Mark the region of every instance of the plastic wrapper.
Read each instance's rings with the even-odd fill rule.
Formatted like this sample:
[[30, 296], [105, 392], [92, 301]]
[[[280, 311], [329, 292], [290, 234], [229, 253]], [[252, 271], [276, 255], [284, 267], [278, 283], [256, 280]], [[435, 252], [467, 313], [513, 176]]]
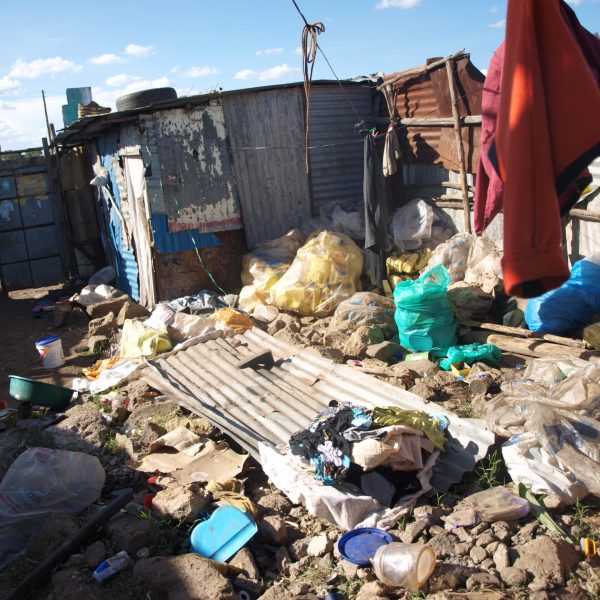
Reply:
[[363, 253], [346, 234], [324, 231], [310, 237], [303, 247], [299, 249], [293, 263], [282, 278], [270, 288], [269, 303], [281, 309], [307, 316], [323, 317], [332, 314], [339, 304], [350, 297], [360, 289], [359, 280], [363, 265]]
[[395, 274], [408, 274], [417, 273], [425, 268], [432, 255], [432, 252], [428, 247], [418, 252], [406, 252], [396, 256], [391, 256], [387, 258], [386, 263], [388, 275]]
[[282, 237], [258, 245], [254, 250], [243, 257], [242, 272], [241, 276], [244, 286], [241, 291], [238, 304], [242, 310], [251, 312], [257, 304], [264, 304], [269, 296], [269, 290], [286, 272], [292, 263], [298, 250], [302, 244], [302, 234], [295, 228]]
[[502, 255], [492, 240], [484, 236], [476, 237], [471, 245], [467, 261], [467, 267], [464, 277], [464, 282], [480, 287], [485, 293], [492, 293], [496, 287], [502, 283], [503, 279], [503, 274], [501, 261]]
[[468, 260], [471, 247], [475, 239], [473, 235], [466, 233], [460, 233], [455, 235], [449, 240], [440, 245], [435, 249], [431, 258], [427, 266], [430, 269], [438, 265], [442, 265], [447, 268], [450, 278], [450, 283], [453, 283], [464, 280], [466, 271], [468, 266]]
[[414, 281], [405, 281], [398, 284], [394, 291], [394, 300], [396, 304], [395, 320], [400, 334], [400, 344], [413, 352], [433, 351], [437, 356], [444, 356], [448, 348], [456, 343], [456, 324], [447, 293], [447, 288], [450, 283], [450, 277], [447, 269], [440, 265], [429, 270], [418, 279]]
[[600, 489], [600, 365], [569, 357], [547, 357], [533, 360], [523, 374], [525, 378], [502, 383], [502, 393], [492, 399], [487, 406], [486, 420], [495, 433], [509, 439], [502, 447], [502, 453], [513, 481], [523, 483], [537, 493], [553, 492], [570, 504], [590, 493], [599, 495]]
[[171, 350], [172, 345], [166, 332], [149, 327], [138, 321], [128, 319], [124, 323], [121, 338], [121, 359], [128, 359], [132, 360], [156, 356], [157, 354]]
[[391, 230], [392, 237], [397, 248], [401, 250], [412, 250], [420, 248], [424, 240], [430, 240], [432, 232], [432, 226], [434, 219], [434, 212], [431, 206], [421, 199], [414, 199], [403, 206], [396, 211], [392, 219]]
[[391, 336], [397, 331], [394, 319], [395, 309], [395, 304], [393, 300], [383, 296], [370, 292], [357, 292], [350, 298], [344, 301], [336, 308], [330, 328], [339, 326], [351, 329], [357, 329], [358, 327], [376, 325], [382, 327], [387, 335]]
[[563, 335], [587, 325], [593, 313], [600, 312], [600, 265], [585, 259], [575, 263], [568, 281], [558, 288], [550, 291], [538, 297], [529, 300], [525, 313], [526, 322], [530, 329], [542, 333], [549, 333]]
[[365, 233], [364, 211], [360, 212], [348, 212], [344, 210], [340, 206], [336, 205], [333, 210], [331, 216], [332, 230], [342, 232], [354, 239], [364, 239]]
[[514, 494], [504, 487], [496, 486], [471, 495], [459, 503], [451, 514], [441, 519], [453, 526], [461, 526], [456, 523], [464, 522], [465, 511], [475, 511], [474, 525], [482, 521], [490, 523], [498, 521], [514, 521], [523, 518], [529, 514], [530, 509], [528, 501]]
[[24, 551], [41, 526], [47, 516], [54, 513], [75, 513], [82, 510], [98, 499], [104, 485], [105, 477], [104, 469], [97, 458], [84, 453], [42, 448], [30, 448], [24, 452], [13, 462], [0, 483], [0, 570]]
[[460, 363], [471, 365], [477, 362], [485, 363], [494, 366], [498, 365], [502, 358], [502, 353], [500, 349], [492, 344], [471, 344], [467, 345], [455, 346], [449, 348], [447, 352], [447, 359], [440, 361], [440, 367], [448, 372], [453, 364]]

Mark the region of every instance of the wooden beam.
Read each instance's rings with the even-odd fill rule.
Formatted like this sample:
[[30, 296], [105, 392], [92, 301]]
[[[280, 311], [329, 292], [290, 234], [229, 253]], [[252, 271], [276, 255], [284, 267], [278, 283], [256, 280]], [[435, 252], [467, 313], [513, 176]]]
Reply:
[[521, 338], [540, 339], [556, 344], [585, 349], [587, 348], [587, 344], [582, 340], [564, 337], [551, 334], [541, 334], [528, 329], [505, 326], [500, 324], [490, 323], [484, 322], [468, 321], [464, 323], [466, 326], [478, 328], [484, 330], [496, 332], [519, 337]]
[[[400, 124], [406, 127], [453, 127], [455, 122], [453, 117], [433, 117], [429, 118], [425, 117], [422, 118], [414, 117], [404, 118], [399, 120]], [[461, 125], [468, 126], [480, 126], [482, 118], [481, 115], [472, 115], [470, 116], [459, 117]]]
[[596, 361], [600, 360], [600, 353], [579, 348], [556, 344], [533, 338], [518, 338], [510, 336], [498, 334], [490, 334], [487, 338], [487, 342], [495, 345], [505, 352], [509, 352], [526, 356], [536, 357], [545, 356], [569, 356]]
[[600, 222], [600, 213], [595, 212], [582, 209], [571, 209], [569, 212], [569, 216], [573, 218], [595, 222]]
[[471, 231], [470, 211], [469, 204], [468, 185], [466, 173], [466, 165], [464, 148], [462, 136], [459, 110], [455, 87], [454, 64], [453, 60], [446, 61], [446, 69], [448, 80], [454, 125], [454, 130], [459, 159], [460, 181], [462, 190], [464, 215], [463, 216], [465, 232], [470, 233]]

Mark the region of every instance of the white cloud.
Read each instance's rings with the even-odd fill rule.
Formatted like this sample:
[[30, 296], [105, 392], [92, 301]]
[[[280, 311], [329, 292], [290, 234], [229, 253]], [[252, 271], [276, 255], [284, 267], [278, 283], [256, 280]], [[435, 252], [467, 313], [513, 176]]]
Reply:
[[109, 65], [121, 63], [124, 61], [124, 58], [118, 55], [110, 53], [106, 53], [89, 59], [90, 63], [98, 65]]
[[[3, 150], [17, 150], [25, 148], [41, 146], [41, 138], [47, 136], [43, 110], [40, 109], [41, 99], [38, 97], [26, 99], [16, 99], [11, 101], [12, 107], [0, 106], [0, 145]], [[66, 103], [63, 95], [46, 96], [46, 100], [50, 121], [54, 123], [57, 130], [63, 128], [62, 115], [62, 104]]]
[[17, 80], [5, 75], [0, 80], [0, 94], [13, 93], [17, 93], [21, 87], [21, 83]]
[[382, 0], [376, 4], [375, 8], [378, 9], [396, 8], [409, 9], [421, 4], [422, 0]]
[[155, 53], [155, 49], [152, 45], [143, 46], [135, 44], [129, 44], [125, 47], [124, 52], [129, 56], [134, 56], [132, 57], [142, 58], [150, 56]]
[[300, 68], [296, 67], [292, 67], [285, 63], [284, 64], [267, 69], [260, 72], [258, 79], [263, 81], [266, 80], [283, 79], [287, 79], [291, 77], [300, 73]]
[[39, 59], [29, 62], [22, 59], [18, 59], [11, 68], [10, 75], [14, 77], [18, 77], [32, 79], [37, 78], [43, 75], [52, 75], [59, 72], [66, 71], [76, 72], [81, 71], [82, 67], [69, 60], [58, 57], [43, 59]]
[[131, 93], [137, 91], [148, 89], [168, 86], [170, 84], [170, 80], [166, 77], [162, 77], [154, 80], [139, 80], [132, 82], [128, 84], [121, 90], [120, 89], [119, 95]]
[[582, 4], [583, 0], [566, 0], [568, 4], [575, 6]]
[[283, 53], [284, 49], [283, 47], [278, 47], [274, 48], [269, 48], [264, 50], [260, 50], [256, 51], [256, 55], [258, 56], [263, 55], [279, 55]]
[[485, 76], [487, 76], [488, 73], [488, 69], [480, 69], [480, 72]]
[[494, 14], [498, 12], [498, 5], [496, 4], [492, 4], [490, 8], [490, 13]]
[[504, 28], [506, 23], [506, 19], [502, 19], [500, 20], [495, 22], [488, 25], [489, 28], [493, 28], [497, 29]]
[[137, 76], [133, 76], [123, 73], [122, 73], [106, 78], [106, 84], [112, 87], [116, 87], [128, 85], [130, 83], [142, 80], [142, 77]]
[[217, 74], [218, 70], [214, 67], [206, 66], [200, 67], [196, 66], [188, 69], [184, 72], [182, 74], [183, 77], [194, 78]]
[[0, 101], [0, 110], [16, 110], [16, 105], [8, 103], [8, 102], [1, 100]]
[[302, 55], [302, 48], [300, 47], [296, 47], [294, 51], [294, 54], [298, 55]]
[[257, 73], [256, 71], [249, 69], [244, 69], [240, 71], [239, 71], [234, 75], [234, 79], [239, 80], [247, 80], [256, 78], [258, 74]]
[[178, 73], [181, 69], [180, 65], [176, 65], [172, 67], [170, 71], [173, 73]]

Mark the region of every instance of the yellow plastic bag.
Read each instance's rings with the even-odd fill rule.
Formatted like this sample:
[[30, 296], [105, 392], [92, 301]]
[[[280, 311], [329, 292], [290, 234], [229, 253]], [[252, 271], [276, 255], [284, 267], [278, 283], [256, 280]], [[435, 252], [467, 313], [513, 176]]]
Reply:
[[239, 334], [243, 333], [249, 329], [252, 328], [253, 324], [252, 320], [246, 315], [232, 308], [223, 308], [213, 312], [213, 317], [219, 320], [234, 330]]
[[265, 304], [268, 298], [270, 288], [286, 273], [302, 243], [302, 235], [299, 230], [292, 230], [285, 235], [259, 245], [251, 252], [243, 257], [242, 282], [245, 286], [240, 293], [239, 307], [250, 313], [258, 304]]
[[326, 316], [332, 314], [339, 304], [360, 290], [359, 279], [363, 265], [363, 253], [350, 238], [342, 233], [323, 231], [310, 237], [305, 245], [300, 248], [293, 262], [281, 279], [270, 288], [269, 303], [281, 309], [309, 316]]
[[128, 359], [137, 359], [145, 357], [152, 357], [163, 352], [171, 350], [172, 345], [166, 332], [162, 332], [145, 325], [142, 322], [128, 319], [124, 321], [121, 338], [121, 358]]

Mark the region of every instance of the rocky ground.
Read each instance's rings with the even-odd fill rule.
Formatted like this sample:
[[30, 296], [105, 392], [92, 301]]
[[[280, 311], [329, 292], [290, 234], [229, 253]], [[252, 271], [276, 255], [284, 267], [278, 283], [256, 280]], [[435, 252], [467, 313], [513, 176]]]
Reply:
[[[437, 554], [436, 567], [425, 588], [417, 595], [389, 588], [378, 582], [370, 569], [359, 568], [341, 558], [336, 545], [342, 531], [311, 516], [302, 506], [295, 506], [269, 482], [256, 462], [249, 460], [239, 477], [245, 494], [257, 504], [259, 532], [227, 565], [212, 563], [190, 552], [189, 534], [195, 523], [187, 514], [212, 502], [211, 494], [200, 486], [175, 486], [169, 479], [163, 480], [165, 491], [177, 487], [179, 513], [143, 507], [149, 492], [148, 474], [134, 470], [130, 459], [140, 458], [158, 437], [181, 426], [216, 442], [227, 442], [234, 450], [242, 451], [206, 421], [188, 413], [144, 385], [134, 382], [106, 396], [84, 396], [68, 409], [65, 420], [49, 427], [43, 410], [0, 431], [0, 478], [24, 448], [40, 446], [89, 452], [100, 459], [108, 476], [101, 500], [80, 515], [50, 517], [26, 553], [0, 574], [0, 599], [80, 526], [100, 506], [108, 502], [112, 491], [128, 487], [134, 490], [134, 500], [72, 555], [31, 597], [50, 600], [143, 599], [159, 600], [259, 598], [263, 600], [308, 599], [321, 598], [335, 588], [348, 599], [369, 600], [411, 598], [483, 600], [516, 599], [592, 599], [600, 597], [600, 561], [586, 559], [530, 515], [522, 521], [482, 523], [474, 527], [447, 529], [442, 518], [465, 496], [485, 488], [509, 483], [498, 449], [493, 447], [478, 467], [448, 493], [428, 495], [389, 532], [398, 542], [428, 542]], [[485, 410], [486, 396], [473, 396], [466, 383], [428, 362], [389, 368], [385, 354], [393, 350], [383, 334], [370, 326], [348, 334], [331, 325], [331, 319], [297, 318], [282, 314], [264, 327], [281, 340], [313, 348], [337, 362], [362, 361], [356, 367], [430, 400], [441, 403], [462, 416], [477, 416]], [[575, 538], [600, 533], [600, 518], [596, 499], [590, 498], [568, 509], [555, 504], [552, 511], [557, 522]], [[133, 558], [132, 565], [102, 586], [91, 579], [92, 570], [104, 559], [124, 549]], [[497, 381], [515, 376], [514, 361], [497, 372]], [[21, 326], [35, 337], [40, 322], [23, 318]], [[96, 357], [84, 352], [76, 356], [89, 365]]]

